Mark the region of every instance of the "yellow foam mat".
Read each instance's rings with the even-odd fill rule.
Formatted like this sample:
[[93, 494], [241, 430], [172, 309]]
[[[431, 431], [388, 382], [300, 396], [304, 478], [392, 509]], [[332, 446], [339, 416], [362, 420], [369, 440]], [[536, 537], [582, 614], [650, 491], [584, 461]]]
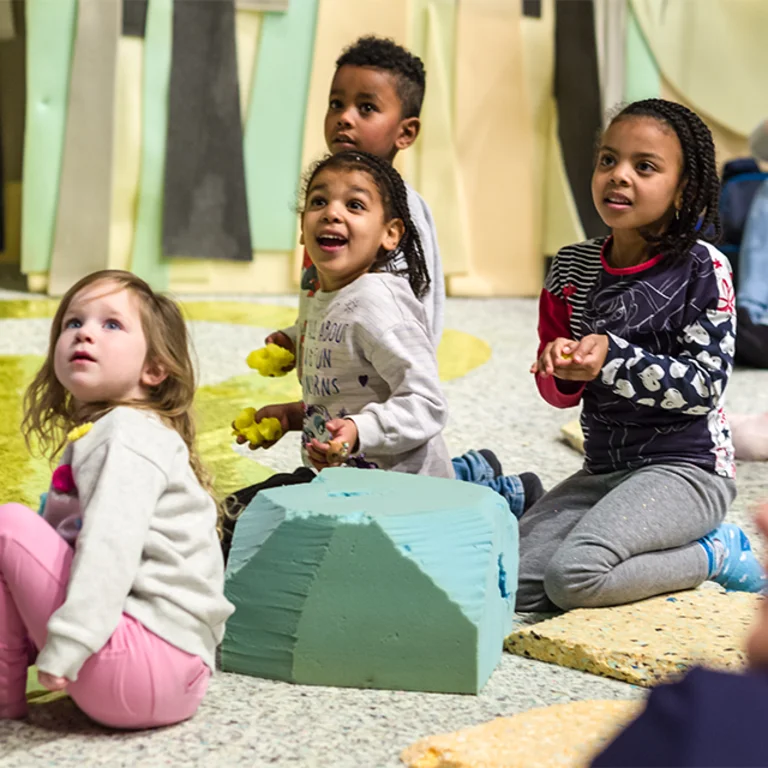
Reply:
[[561, 429], [561, 436], [563, 440], [575, 450], [584, 454], [584, 436], [581, 428], [580, 421], [576, 419], [564, 425]]
[[578, 609], [516, 631], [506, 639], [506, 648], [512, 653], [648, 687], [681, 676], [692, 666], [701, 665], [724, 670], [740, 670], [747, 660], [743, 650], [747, 634], [754, 619], [760, 597], [752, 594], [727, 592], [718, 589], [704, 588], [657, 597], [619, 607], [594, 609]]
[[506, 718], [499, 718], [484, 724], [453, 733], [429, 737], [404, 750], [400, 759], [410, 768], [553, 768], [558, 767], [579, 768], [588, 766], [593, 758], [642, 708], [642, 703], [633, 701], [580, 701], [537, 709]]

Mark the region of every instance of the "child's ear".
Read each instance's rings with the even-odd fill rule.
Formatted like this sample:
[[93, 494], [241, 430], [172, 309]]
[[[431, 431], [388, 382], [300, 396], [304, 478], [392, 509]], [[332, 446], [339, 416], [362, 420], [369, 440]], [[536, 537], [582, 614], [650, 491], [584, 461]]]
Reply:
[[683, 179], [678, 186], [674, 199], [674, 206], [675, 210], [679, 212], [681, 210], [682, 206], [684, 192], [687, 186], [688, 181], [687, 179]]
[[148, 388], [158, 387], [167, 377], [168, 373], [163, 366], [156, 361], [150, 361], [145, 364], [141, 377], [141, 384]]
[[387, 223], [385, 229], [385, 233], [381, 244], [384, 249], [388, 251], [394, 251], [397, 247], [405, 232], [405, 226], [403, 221], [398, 218], [394, 218]]
[[420, 119], [417, 117], [411, 117], [401, 121], [398, 135], [394, 142], [397, 150], [400, 151], [408, 148], [414, 143], [420, 132]]

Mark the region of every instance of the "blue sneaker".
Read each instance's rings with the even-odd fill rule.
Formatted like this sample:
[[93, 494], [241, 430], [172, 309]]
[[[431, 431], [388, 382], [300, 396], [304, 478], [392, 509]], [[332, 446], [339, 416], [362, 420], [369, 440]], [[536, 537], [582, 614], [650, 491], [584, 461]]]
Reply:
[[768, 586], [768, 580], [763, 569], [755, 557], [748, 539], [742, 529], [734, 524], [724, 523], [698, 541], [706, 551], [709, 564], [709, 579], [723, 586], [726, 590], [756, 593], [764, 592]]

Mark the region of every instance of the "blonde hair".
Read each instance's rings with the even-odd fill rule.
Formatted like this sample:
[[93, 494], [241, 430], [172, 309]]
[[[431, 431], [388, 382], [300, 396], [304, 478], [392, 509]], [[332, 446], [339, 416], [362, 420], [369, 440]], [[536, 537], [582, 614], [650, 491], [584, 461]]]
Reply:
[[[21, 429], [29, 449], [33, 451], [32, 438], [36, 438], [38, 451], [52, 460], [62, 451], [69, 430], [87, 421], [98, 419], [120, 404], [153, 411], [170, 427], [177, 431], [187, 446], [190, 465], [202, 487], [215, 499], [211, 478], [201, 461], [195, 446], [196, 432], [192, 411], [196, 382], [186, 325], [178, 305], [168, 297], [155, 293], [147, 283], [129, 272], [120, 270], [102, 270], [82, 278], [63, 296], [52, 322], [48, 352], [44, 363], [25, 393], [24, 404], [25, 413]], [[162, 369], [166, 376], [162, 383], [147, 389], [147, 399], [122, 402], [104, 402], [78, 406], [71, 394], [57, 379], [54, 368], [54, 355], [65, 315], [74, 297], [85, 288], [98, 283], [112, 283], [116, 291], [129, 290], [138, 300], [142, 327], [147, 344], [147, 359]]]

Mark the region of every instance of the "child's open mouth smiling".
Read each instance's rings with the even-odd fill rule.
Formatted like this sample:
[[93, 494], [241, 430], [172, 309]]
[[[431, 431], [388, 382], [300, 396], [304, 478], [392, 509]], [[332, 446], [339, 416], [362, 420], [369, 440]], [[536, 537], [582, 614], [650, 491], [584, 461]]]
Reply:
[[347, 244], [348, 239], [342, 235], [337, 233], [323, 233], [316, 237], [318, 245], [323, 252], [334, 253], [340, 250]]

